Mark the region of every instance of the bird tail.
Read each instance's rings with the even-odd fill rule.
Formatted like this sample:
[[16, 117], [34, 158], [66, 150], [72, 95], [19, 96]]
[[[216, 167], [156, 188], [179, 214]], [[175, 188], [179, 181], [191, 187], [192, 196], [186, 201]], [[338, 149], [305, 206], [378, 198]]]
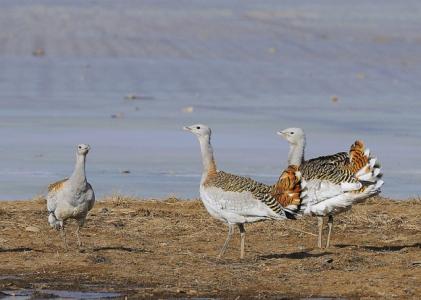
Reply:
[[306, 184], [304, 180], [301, 175], [301, 171], [298, 171], [299, 167], [295, 165], [291, 165], [286, 169], [284, 170], [279, 178], [277, 183], [273, 186], [273, 190], [272, 195], [276, 198], [277, 202], [283, 206], [285, 213], [288, 219], [296, 219], [298, 211], [300, 210], [300, 206], [307, 200]]
[[350, 161], [349, 168], [353, 173], [357, 173], [358, 171], [369, 163], [369, 158], [370, 160], [369, 153], [369, 149], [366, 149], [363, 141], [359, 140], [358, 140], [354, 142], [354, 143], [350, 148], [349, 155]]
[[382, 185], [384, 183], [382, 179], [381, 166], [376, 157], [373, 156], [368, 148], [366, 148], [363, 142], [358, 140], [352, 145], [349, 153], [350, 159], [350, 168], [354, 173], [357, 180], [361, 183], [361, 187], [353, 192], [361, 196], [356, 196], [356, 200], [366, 198], [369, 196], [374, 195], [379, 193]]
[[58, 230], [61, 226], [61, 222], [57, 219], [54, 213], [54, 212], [51, 211], [49, 212], [48, 221], [51, 227]]

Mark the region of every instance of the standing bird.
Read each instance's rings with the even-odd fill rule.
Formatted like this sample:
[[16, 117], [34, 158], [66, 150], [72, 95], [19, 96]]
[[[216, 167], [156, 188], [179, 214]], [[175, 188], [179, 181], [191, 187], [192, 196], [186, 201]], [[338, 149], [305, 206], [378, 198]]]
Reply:
[[340, 152], [332, 155], [320, 157], [308, 160], [304, 160], [305, 140], [305, 135], [303, 130], [299, 128], [289, 128], [276, 133], [288, 141], [290, 146], [288, 158], [288, 164], [293, 164], [299, 166], [299, 170], [307, 184], [307, 203], [301, 207], [302, 213], [317, 216], [319, 233], [318, 238], [318, 247], [322, 249], [322, 237], [323, 217], [328, 215], [328, 234], [326, 248], [330, 246], [330, 240], [333, 223], [333, 215], [342, 212], [351, 208], [352, 204], [366, 199], [379, 193], [380, 189], [384, 182], [381, 179], [380, 166], [377, 162], [377, 158], [370, 156], [370, 150], [365, 147], [363, 142], [358, 140], [351, 146], [349, 153], [345, 152]]
[[65, 229], [65, 221], [70, 218], [76, 219], [78, 224], [76, 231], [78, 246], [80, 248], [82, 244], [80, 239], [79, 232], [84, 223], [89, 210], [91, 210], [95, 202], [95, 196], [92, 187], [87, 181], [85, 171], [86, 156], [90, 150], [90, 146], [85, 144], [81, 144], [77, 146], [76, 159], [76, 164], [73, 173], [70, 177], [57, 182], [53, 183], [48, 186], [47, 205], [48, 212], [49, 214], [48, 221], [51, 227], [61, 231], [66, 251], [67, 251], [67, 243]]
[[232, 236], [235, 224], [239, 227], [241, 240], [240, 247], [240, 259], [244, 258], [245, 229], [244, 224], [270, 219], [281, 220], [288, 218], [295, 218], [294, 211], [301, 205], [301, 175], [297, 171], [298, 167], [290, 166], [281, 176], [277, 184], [270, 186], [257, 182], [249, 178], [235, 175], [224, 172], [217, 169], [210, 140], [211, 140], [211, 129], [205, 125], [199, 124], [188, 126], [183, 129], [189, 131], [197, 136], [200, 144], [203, 164], [203, 171], [200, 186], [200, 197], [205, 207], [210, 215], [228, 225], [228, 235], [222, 248], [218, 256], [220, 258], [224, 253]]

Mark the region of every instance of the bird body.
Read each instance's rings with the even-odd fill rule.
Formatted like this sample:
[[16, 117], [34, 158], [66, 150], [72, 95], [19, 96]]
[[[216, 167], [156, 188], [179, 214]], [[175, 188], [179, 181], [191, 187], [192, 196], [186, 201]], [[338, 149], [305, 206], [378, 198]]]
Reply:
[[[324, 216], [330, 214], [335, 214], [350, 209], [353, 203], [365, 199], [379, 192], [383, 182], [380, 178], [380, 169], [376, 162], [376, 158], [370, 157], [368, 151], [364, 154], [365, 147], [362, 141], [356, 141], [351, 147], [350, 153], [342, 152], [329, 156], [324, 156], [306, 161], [303, 161], [300, 166], [300, 170], [307, 183], [307, 188], [309, 200], [309, 204], [306, 208], [305, 213], [320, 216]], [[355, 153], [356, 144], [360, 149], [356, 155]], [[359, 157], [355, 162], [354, 157]]]
[[[277, 203], [271, 194], [271, 187], [257, 182], [249, 178], [238, 176], [221, 171], [217, 171], [214, 179], [210, 180], [204, 184], [200, 184], [200, 193], [202, 201], [209, 212], [212, 216], [226, 223], [234, 224], [241, 223], [250, 223], [267, 219], [285, 219], [286, 217], [283, 209], [281, 205]], [[270, 208], [269, 204], [271, 200], [275, 205], [274, 209]]]
[[74, 187], [74, 182], [68, 178], [66, 181], [62, 183], [60, 189], [55, 191], [50, 189], [47, 200], [47, 208], [53, 218], [50, 218], [50, 225], [54, 226], [62, 226], [62, 221], [72, 218], [79, 220], [84, 219], [86, 216], [88, 211], [92, 209], [95, 201], [93, 189], [89, 183], [87, 183], [78, 187]]
[[49, 213], [48, 219], [50, 226], [58, 230], [61, 228], [66, 248], [67, 248], [67, 243], [65, 237], [65, 221], [71, 218], [77, 220], [78, 226], [76, 233], [78, 238], [78, 245], [81, 245], [79, 234], [80, 227], [84, 225], [85, 220], [89, 210], [93, 208], [95, 201], [95, 195], [91, 185], [87, 181], [85, 171], [86, 156], [90, 149], [91, 148], [87, 145], [82, 144], [78, 146], [75, 169], [70, 177], [56, 182], [49, 185], [47, 199], [47, 209]]
[[277, 133], [287, 139], [290, 145], [290, 149], [288, 157], [288, 163], [298, 165], [303, 178], [306, 182], [307, 196], [307, 200], [302, 203], [301, 210], [302, 213], [319, 217], [319, 240], [318, 244], [321, 248], [321, 229], [323, 222], [322, 217], [328, 216], [329, 233], [326, 247], [329, 246], [331, 232], [333, 221], [333, 215], [350, 209], [353, 204], [366, 199], [379, 193], [383, 182], [381, 178], [380, 166], [376, 158], [370, 155], [370, 150], [366, 148], [363, 142], [358, 140], [351, 147], [349, 152], [340, 152], [332, 155], [320, 157], [308, 160], [304, 160], [305, 140], [305, 136], [303, 130], [299, 128], [289, 128]]
[[[286, 201], [287, 205], [292, 204], [291, 208], [297, 208], [300, 201], [300, 192], [301, 180], [290, 180], [290, 176], [301, 178], [296, 168], [287, 169], [282, 175], [278, 183], [273, 186], [266, 185], [258, 182], [250, 178], [231, 174], [221, 171], [217, 169], [213, 154], [213, 150], [210, 142], [211, 132], [210, 128], [204, 125], [198, 124], [183, 128], [193, 133], [197, 136], [201, 147], [203, 170], [200, 186], [200, 197], [205, 207], [211, 216], [227, 224], [228, 226], [228, 236], [219, 255], [220, 257], [225, 251], [232, 234], [234, 225], [239, 226], [241, 237], [241, 253], [240, 257], [244, 258], [244, 241], [245, 233], [244, 224], [270, 219], [281, 220], [288, 218], [293, 218], [293, 209], [287, 211], [281, 204]], [[297, 190], [298, 192], [298, 204], [297, 201]]]

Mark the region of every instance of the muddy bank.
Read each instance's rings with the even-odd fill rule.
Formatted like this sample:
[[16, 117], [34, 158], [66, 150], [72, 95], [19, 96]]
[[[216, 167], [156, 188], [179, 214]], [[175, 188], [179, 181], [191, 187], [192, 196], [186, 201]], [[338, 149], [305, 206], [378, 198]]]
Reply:
[[226, 236], [226, 226], [210, 218], [199, 201], [180, 201], [173, 199], [162, 201], [140, 201], [136, 199], [121, 197], [111, 197], [98, 202], [87, 220], [86, 226], [82, 231], [83, 249], [78, 251], [74, 234], [75, 224], [71, 223], [67, 230], [70, 250], [65, 253], [60, 235], [48, 227], [44, 199], [18, 202], [0, 202], [0, 290], [7, 291], [34, 289], [41, 293], [45, 290], [104, 291], [139, 297], [277, 297], [342, 297], [346, 298], [375, 297], [419, 298], [421, 294], [421, 200], [398, 202], [377, 198], [356, 206], [350, 211], [335, 218], [332, 246], [329, 250], [320, 250], [315, 247], [316, 243], [317, 220], [309, 217], [299, 221], [265, 222], [246, 226], [246, 258], [241, 262], [239, 258], [239, 237], [237, 231], [225, 257], [219, 260], [215, 258]]

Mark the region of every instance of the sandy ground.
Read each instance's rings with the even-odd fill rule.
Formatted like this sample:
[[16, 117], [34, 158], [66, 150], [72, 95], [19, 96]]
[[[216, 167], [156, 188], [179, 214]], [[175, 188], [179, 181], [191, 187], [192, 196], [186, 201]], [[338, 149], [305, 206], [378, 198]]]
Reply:
[[421, 204], [420, 200], [400, 202], [377, 198], [355, 206], [352, 210], [337, 217], [334, 224], [333, 246], [327, 250], [320, 250], [315, 247], [316, 237], [307, 233], [317, 233], [316, 219], [309, 217], [299, 221], [273, 222], [263, 222], [246, 226], [246, 259], [239, 260], [239, 236], [237, 230], [225, 256], [219, 261], [216, 257], [226, 235], [226, 226], [212, 219], [199, 201], [181, 201], [174, 199], [164, 201], [140, 200], [116, 196], [99, 201], [89, 216], [82, 234], [84, 245], [81, 251], [77, 250], [76, 239], [72, 233], [76, 226], [72, 222], [68, 227], [69, 251], [65, 253], [60, 235], [48, 227], [44, 199], [29, 201], [0, 203], [0, 290], [36, 289], [40, 291], [48, 289], [103, 291], [117, 291], [124, 295], [135, 296], [140, 298], [157, 297], [220, 297], [224, 298], [249, 297], [265, 298], [332, 297], [361, 298], [369, 297], [382, 298], [421, 298], [421, 223], [419, 215]]

